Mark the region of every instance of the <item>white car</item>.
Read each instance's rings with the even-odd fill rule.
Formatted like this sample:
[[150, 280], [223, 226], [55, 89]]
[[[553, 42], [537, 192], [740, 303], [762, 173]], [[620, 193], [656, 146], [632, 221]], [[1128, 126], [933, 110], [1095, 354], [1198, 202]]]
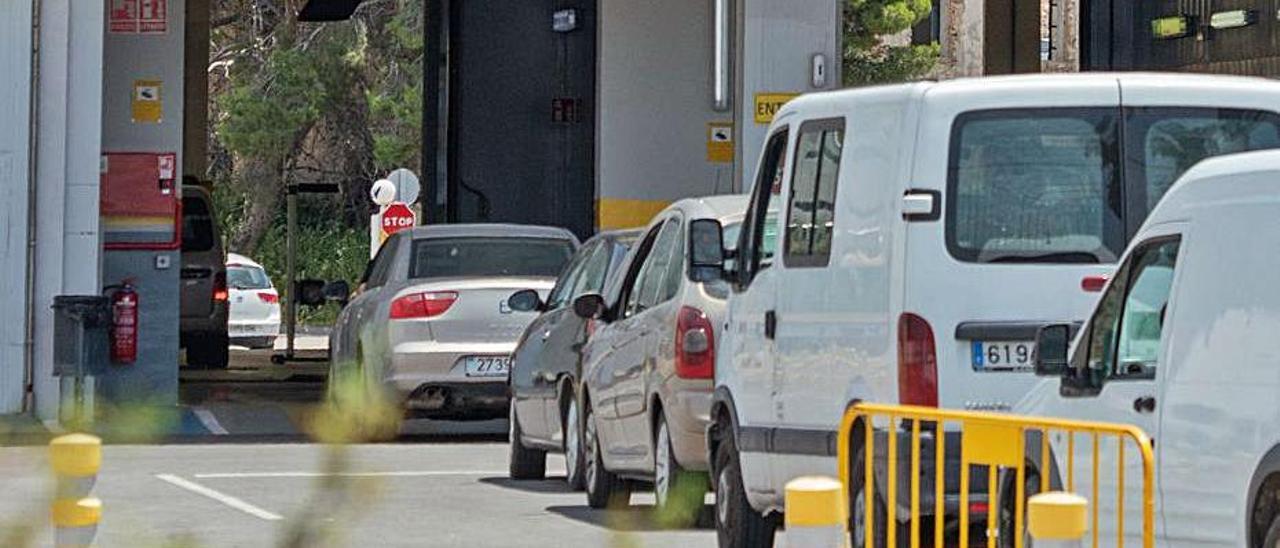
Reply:
[[281, 318], [280, 297], [263, 267], [249, 258], [235, 254], [228, 254], [226, 266], [229, 295], [229, 312], [228, 331], [231, 344], [256, 349], [273, 347], [280, 332]]
[[[1060, 378], [1044, 379], [1017, 408], [1018, 413], [1064, 418], [1130, 423], [1143, 428], [1156, 443], [1156, 544], [1174, 546], [1274, 547], [1280, 544], [1280, 374], [1280, 294], [1276, 285], [1280, 244], [1280, 152], [1272, 151], [1227, 156], [1205, 161], [1189, 171], [1160, 202], [1135, 237], [1127, 255], [1066, 360], [1069, 325], [1046, 327], [1038, 340], [1036, 373]], [[1128, 544], [1138, 545], [1136, 536], [1141, 530], [1139, 462], [1129, 450], [1124, 512]], [[1104, 516], [1115, 516], [1116, 465], [1103, 463], [1097, 511]], [[1091, 444], [1075, 443], [1075, 491], [1088, 495], [1091, 490], [1089, 470]], [[1050, 478], [1055, 488], [1062, 486], [1069, 445], [1051, 436], [1054, 469]], [[1115, 538], [1115, 518], [1102, 519], [1099, 528], [1102, 538]], [[1026, 482], [1034, 494], [1039, 486], [1039, 471], [1032, 467]], [[1102, 455], [1114, 460], [1114, 448]]]
[[[848, 404], [857, 400], [1006, 412], [1036, 384], [1031, 359], [1037, 329], [1046, 324], [1085, 319], [1130, 237], [1177, 176], [1205, 156], [1280, 146], [1280, 83], [1260, 79], [1183, 75], [1097, 73], [989, 78], [868, 88], [804, 96], [782, 108], [771, 128], [738, 247], [738, 264], [729, 275], [734, 288], [717, 364], [709, 444], [717, 494], [721, 546], [770, 546], [787, 484], [795, 476], [836, 473], [836, 426]], [[922, 465], [921, 509], [933, 509], [932, 458]], [[771, 242], [763, 234], [769, 205], [782, 205], [780, 229]], [[853, 513], [865, 512], [859, 474], [849, 491]], [[972, 501], [985, 505], [985, 474], [974, 474]], [[865, 437], [855, 432], [850, 463], [856, 470]], [[957, 516], [958, 486], [948, 486], [948, 516]], [[900, 493], [909, 490], [910, 474], [897, 474]], [[897, 517], [910, 516], [906, 497], [900, 497]], [[946, 455], [949, 466], [958, 466], [959, 452]]]

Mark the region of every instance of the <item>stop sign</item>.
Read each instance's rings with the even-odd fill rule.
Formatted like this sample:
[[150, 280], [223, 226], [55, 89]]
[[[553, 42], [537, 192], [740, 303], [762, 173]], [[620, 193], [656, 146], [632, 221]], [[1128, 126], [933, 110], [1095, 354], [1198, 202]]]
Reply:
[[389, 236], [395, 233], [412, 227], [416, 225], [416, 214], [406, 204], [399, 202], [393, 202], [383, 211], [381, 221], [382, 231], [384, 235]]

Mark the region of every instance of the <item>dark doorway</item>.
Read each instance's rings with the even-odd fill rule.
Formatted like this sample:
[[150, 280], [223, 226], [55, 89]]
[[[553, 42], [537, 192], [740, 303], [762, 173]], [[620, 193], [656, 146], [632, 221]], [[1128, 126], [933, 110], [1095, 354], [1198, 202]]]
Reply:
[[596, 51], [596, 0], [467, 0], [449, 2], [448, 217], [451, 222], [509, 222], [563, 226], [586, 238], [595, 227], [594, 139]]
[[1041, 72], [1041, 2], [1025, 0], [986, 0], [984, 4], [984, 39], [983, 46], [984, 74], [991, 75]]

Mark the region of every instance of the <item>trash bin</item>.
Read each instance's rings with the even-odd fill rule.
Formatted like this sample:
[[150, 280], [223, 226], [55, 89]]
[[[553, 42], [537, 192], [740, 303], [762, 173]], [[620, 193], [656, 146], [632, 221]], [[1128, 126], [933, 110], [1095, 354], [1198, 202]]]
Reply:
[[54, 327], [54, 376], [80, 376], [90, 374], [97, 365], [106, 363], [108, 358], [111, 315], [108, 297], [93, 295], [89, 296], [55, 296], [52, 308], [55, 314]]

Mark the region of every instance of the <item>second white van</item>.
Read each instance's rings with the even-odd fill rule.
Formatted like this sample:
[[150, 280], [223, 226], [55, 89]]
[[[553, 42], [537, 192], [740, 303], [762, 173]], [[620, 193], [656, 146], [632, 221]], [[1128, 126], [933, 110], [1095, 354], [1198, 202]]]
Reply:
[[[770, 129], [730, 278], [734, 288], [717, 364], [709, 443], [717, 498], [717, 526], [721, 546], [769, 546], [783, 505], [785, 483], [799, 475], [836, 473], [836, 426], [847, 405], [858, 400], [1006, 412], [1035, 385], [1031, 355], [1040, 326], [1084, 320], [1130, 238], [1177, 176], [1207, 156], [1280, 146], [1280, 83], [1257, 79], [1182, 75], [1096, 74], [991, 78], [891, 86], [804, 96], [783, 107]], [[775, 205], [781, 212], [775, 236], [766, 238], [766, 211]], [[849, 487], [853, 513], [865, 512], [860, 484]], [[861, 460], [861, 434], [849, 453]], [[973, 489], [985, 492], [985, 478], [976, 477]], [[930, 487], [920, 507], [933, 508]], [[927, 457], [922, 478], [934, 477]], [[854, 546], [872, 543], [855, 535]]]

